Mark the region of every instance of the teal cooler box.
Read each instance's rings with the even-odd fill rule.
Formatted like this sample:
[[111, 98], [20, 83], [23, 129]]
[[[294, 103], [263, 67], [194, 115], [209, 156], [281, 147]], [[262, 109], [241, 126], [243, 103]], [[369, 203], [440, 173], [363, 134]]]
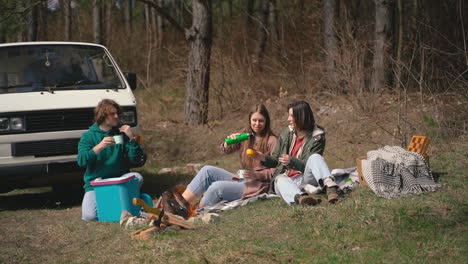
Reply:
[[102, 179], [97, 179], [90, 182], [94, 189], [96, 197], [98, 220], [108, 222], [119, 222], [122, 211], [125, 210], [129, 212], [134, 216], [140, 216], [140, 206], [136, 206], [132, 204], [133, 198], [139, 198], [140, 196], [138, 182], [138, 178], [134, 175], [128, 175], [130, 176]]

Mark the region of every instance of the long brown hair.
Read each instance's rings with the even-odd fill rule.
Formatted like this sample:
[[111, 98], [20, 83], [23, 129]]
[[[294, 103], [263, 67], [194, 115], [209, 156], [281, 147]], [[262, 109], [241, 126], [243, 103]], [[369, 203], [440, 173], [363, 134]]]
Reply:
[[108, 114], [111, 113], [112, 107], [116, 109], [119, 116], [120, 117], [122, 113], [122, 109], [118, 103], [113, 100], [109, 99], [102, 99], [95, 108], [94, 111], [94, 122], [95, 122], [99, 125], [101, 125], [105, 120]]
[[[250, 148], [265, 153], [268, 151], [268, 140], [270, 136], [275, 136], [271, 129], [271, 122], [268, 110], [263, 104], [255, 104], [251, 109], [248, 116], [248, 127], [243, 131], [254, 133], [251, 126], [251, 118], [254, 113], [258, 113], [262, 115], [265, 119], [265, 125], [264, 129], [260, 133], [260, 139], [251, 138], [251, 139], [242, 143], [245, 148], [246, 149]], [[251, 169], [259, 165], [259, 162], [245, 155], [241, 155], [241, 162], [242, 168]]]

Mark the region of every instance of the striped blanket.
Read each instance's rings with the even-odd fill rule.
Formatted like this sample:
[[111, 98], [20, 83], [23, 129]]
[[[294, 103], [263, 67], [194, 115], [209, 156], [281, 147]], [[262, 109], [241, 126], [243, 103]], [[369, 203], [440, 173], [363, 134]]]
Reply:
[[416, 152], [409, 152], [398, 146], [386, 146], [377, 150], [367, 152], [367, 160], [362, 160], [362, 169], [364, 178], [373, 192], [377, 195], [388, 199], [398, 197], [405, 197], [409, 195], [435, 191], [442, 186], [436, 183], [428, 164], [420, 154]]

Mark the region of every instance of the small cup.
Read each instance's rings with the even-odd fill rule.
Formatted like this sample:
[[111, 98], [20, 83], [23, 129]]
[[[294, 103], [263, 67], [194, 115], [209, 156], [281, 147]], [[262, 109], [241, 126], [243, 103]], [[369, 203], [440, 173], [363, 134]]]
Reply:
[[116, 144], [123, 144], [123, 135], [117, 135], [113, 136], [115, 143]]
[[241, 169], [242, 170], [238, 170], [237, 174], [240, 179], [243, 179], [244, 177], [243, 173], [244, 173], [245, 170]]

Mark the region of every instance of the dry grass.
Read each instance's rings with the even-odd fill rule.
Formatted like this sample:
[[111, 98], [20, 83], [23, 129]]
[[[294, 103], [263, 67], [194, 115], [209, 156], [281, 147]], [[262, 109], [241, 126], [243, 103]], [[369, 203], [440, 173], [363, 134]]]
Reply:
[[[355, 263], [466, 263], [468, 259], [466, 231], [468, 211], [466, 188], [466, 172], [468, 157], [467, 134], [460, 132], [466, 112], [458, 103], [446, 104], [453, 101], [452, 97], [426, 97], [421, 105], [418, 95], [408, 95], [404, 118], [407, 125], [401, 127], [401, 133], [394, 135], [394, 130], [402, 119], [397, 96], [389, 94], [375, 98], [372, 113], [352, 96], [337, 97], [328, 94], [292, 95], [265, 100], [272, 116], [275, 132], [284, 126], [286, 104], [292, 100], [305, 99], [311, 102], [319, 123], [327, 129], [327, 148], [325, 157], [331, 168], [355, 166], [355, 158], [385, 144], [403, 145], [402, 135], [420, 134], [432, 136], [430, 151], [432, 169], [440, 174], [445, 187], [438, 192], [403, 199], [387, 200], [374, 196], [368, 188], [360, 188], [345, 196], [338, 205], [322, 204], [314, 208], [290, 206], [278, 199], [257, 203], [222, 213], [223, 219], [220, 224], [197, 225], [195, 230], [158, 234], [151, 241], [131, 241], [128, 231], [113, 223], [87, 223], [80, 220], [81, 209], [78, 201], [74, 204], [62, 203], [46, 189], [39, 193], [19, 191], [0, 196], [0, 263], [286, 263], [327, 263], [332, 262]], [[246, 123], [244, 109], [231, 112], [205, 126], [194, 128], [185, 126], [182, 121], [180, 105], [181, 90], [174, 89], [170, 91], [161, 89], [152, 93], [146, 90], [138, 91], [140, 120], [143, 125], [144, 147], [151, 156], [148, 165], [142, 170], [146, 179], [143, 191], [155, 197], [175, 183], [187, 183], [190, 179], [183, 175], [157, 175], [157, 170], [162, 167], [183, 166], [189, 162], [200, 162], [234, 170], [239, 166], [235, 155], [221, 156], [217, 153], [217, 145], [224, 136], [242, 127]], [[457, 129], [445, 126], [449, 116]], [[458, 111], [456, 116], [441, 115], [454, 109]]]

